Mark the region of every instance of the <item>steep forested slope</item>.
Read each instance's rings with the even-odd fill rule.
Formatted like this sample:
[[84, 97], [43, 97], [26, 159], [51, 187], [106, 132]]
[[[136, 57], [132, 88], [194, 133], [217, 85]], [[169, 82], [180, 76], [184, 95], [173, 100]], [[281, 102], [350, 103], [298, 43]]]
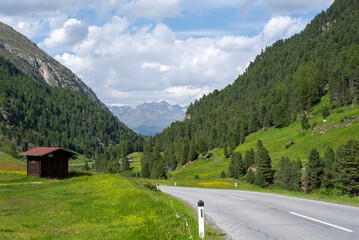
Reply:
[[84, 95], [72, 90], [61, 88], [50, 87], [44, 84], [39, 83], [25, 75], [14, 65], [4, 58], [0, 57], [0, 136], [2, 135], [25, 150], [30, 147], [37, 146], [57, 146], [73, 150], [88, 155], [102, 153], [107, 146], [115, 145], [122, 140], [136, 141], [141, 138], [122, 123], [109, 111], [97, 105]]
[[187, 115], [188, 120], [174, 123], [153, 139], [154, 143], [162, 149], [175, 148], [178, 160], [184, 163], [190, 160], [188, 152], [192, 145], [201, 148], [227, 145], [233, 149], [245, 140], [245, 136], [262, 128], [283, 127], [288, 125], [317, 104], [322, 96], [328, 93], [330, 98], [329, 108], [358, 103], [359, 87], [359, 2], [355, 0], [336, 0], [328, 10], [317, 15], [307, 27], [300, 33], [287, 40], [280, 40], [260, 53], [253, 62], [251, 62], [245, 72], [236, 79], [234, 83], [220, 91], [216, 90], [193, 104], [188, 108]]
[[38, 82], [46, 84], [50, 86], [67, 88], [81, 93], [85, 95], [99, 106], [106, 108], [106, 106], [99, 100], [94, 92], [85, 84], [69, 69], [62, 65], [38, 47], [27, 38], [9, 26], [1, 22], [0, 23], [0, 56], [4, 57], [18, 67], [23, 72]]

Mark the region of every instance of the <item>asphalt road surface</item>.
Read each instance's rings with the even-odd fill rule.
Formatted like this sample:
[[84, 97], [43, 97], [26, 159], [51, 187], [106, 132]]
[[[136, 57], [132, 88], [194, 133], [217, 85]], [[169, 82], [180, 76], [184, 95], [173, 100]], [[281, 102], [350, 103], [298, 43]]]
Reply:
[[160, 186], [160, 190], [173, 196], [187, 203], [196, 209], [198, 200], [204, 201], [204, 207], [205, 217], [220, 228], [232, 239], [279, 239], [328, 240], [332, 239], [343, 240], [359, 240], [359, 208], [355, 207], [303, 199], [270, 194], [233, 190], [222, 190], [191, 188]]

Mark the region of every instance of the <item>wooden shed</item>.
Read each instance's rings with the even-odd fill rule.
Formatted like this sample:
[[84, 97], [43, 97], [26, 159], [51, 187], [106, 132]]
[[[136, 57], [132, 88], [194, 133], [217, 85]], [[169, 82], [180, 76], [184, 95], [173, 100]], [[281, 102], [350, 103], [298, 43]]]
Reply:
[[72, 155], [76, 155], [73, 152], [56, 147], [38, 147], [22, 153], [20, 155], [27, 156], [27, 176], [44, 177], [66, 177], [68, 174], [68, 160]]

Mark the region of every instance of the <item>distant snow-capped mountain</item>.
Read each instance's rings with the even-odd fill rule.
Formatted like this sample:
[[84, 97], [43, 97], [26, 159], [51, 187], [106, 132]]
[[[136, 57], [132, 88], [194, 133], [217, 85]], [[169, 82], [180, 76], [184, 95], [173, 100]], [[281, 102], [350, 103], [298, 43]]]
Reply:
[[147, 136], [151, 136], [161, 132], [165, 128], [175, 121], [184, 119], [187, 107], [182, 107], [178, 105], [170, 105], [167, 101], [163, 101], [159, 103], [146, 103], [139, 105], [135, 107], [125, 106], [108, 106], [115, 116], [116, 116], [130, 128], [137, 132]]

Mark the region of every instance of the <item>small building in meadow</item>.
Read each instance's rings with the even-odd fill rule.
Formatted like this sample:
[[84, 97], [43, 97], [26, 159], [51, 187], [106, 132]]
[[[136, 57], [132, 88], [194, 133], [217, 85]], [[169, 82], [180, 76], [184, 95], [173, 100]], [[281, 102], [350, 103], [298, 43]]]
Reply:
[[20, 155], [27, 156], [27, 176], [44, 177], [55, 178], [60, 177], [60, 178], [68, 176], [68, 160], [71, 156], [77, 154], [57, 147], [38, 147], [22, 153]]

